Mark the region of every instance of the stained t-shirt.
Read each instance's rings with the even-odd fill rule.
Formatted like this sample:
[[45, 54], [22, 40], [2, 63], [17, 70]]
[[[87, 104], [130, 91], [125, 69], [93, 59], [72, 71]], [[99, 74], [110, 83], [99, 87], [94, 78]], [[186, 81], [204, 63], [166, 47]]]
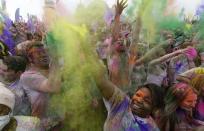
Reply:
[[31, 104], [32, 114], [36, 114], [41, 118], [45, 117], [47, 108], [48, 100], [48, 94], [43, 92], [39, 90], [40, 86], [44, 80], [48, 79], [40, 73], [40, 72], [32, 70], [27, 70], [29, 71], [25, 71], [21, 76], [20, 80], [27, 95]]
[[14, 81], [16, 82], [11, 83], [8, 87], [8, 89], [10, 89], [15, 95], [15, 104], [13, 112], [13, 115], [19, 115], [30, 116], [31, 114], [31, 105], [28, 99], [28, 96], [27, 96], [22, 84], [19, 80]]

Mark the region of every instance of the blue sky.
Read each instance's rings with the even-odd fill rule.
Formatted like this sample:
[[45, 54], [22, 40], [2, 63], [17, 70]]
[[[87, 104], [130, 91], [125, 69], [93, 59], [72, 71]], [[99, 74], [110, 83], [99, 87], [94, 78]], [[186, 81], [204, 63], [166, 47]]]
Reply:
[[[44, 1], [45, 0], [6, 0], [7, 4], [7, 11], [11, 18], [14, 18], [15, 12], [16, 9], [19, 8], [21, 9], [20, 12], [23, 17], [26, 17], [28, 13], [36, 15], [39, 17], [41, 17], [43, 12], [42, 9]], [[187, 14], [193, 14], [194, 12], [201, 0], [174, 0], [177, 2], [175, 4], [180, 10], [183, 6], [185, 9]], [[76, 6], [80, 1], [84, 3], [87, 3], [91, 0], [61, 0], [60, 1], [64, 2], [64, 3], [70, 12], [73, 12], [76, 7]], [[109, 4], [107, 5], [112, 6], [115, 2], [117, 0], [104, 0]]]

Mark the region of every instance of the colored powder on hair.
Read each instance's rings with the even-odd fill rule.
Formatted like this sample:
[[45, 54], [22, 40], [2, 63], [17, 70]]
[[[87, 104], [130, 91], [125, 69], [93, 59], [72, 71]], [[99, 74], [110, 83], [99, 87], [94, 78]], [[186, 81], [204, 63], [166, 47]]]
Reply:
[[[106, 116], [106, 109], [105, 109], [102, 101], [102, 97], [97, 89], [96, 84], [92, 76], [96, 75], [100, 71], [98, 61], [99, 61], [95, 52], [95, 46], [91, 45], [89, 39], [89, 34], [87, 30], [84, 26], [79, 26], [72, 24], [65, 20], [57, 20], [49, 34], [51, 38], [48, 44], [49, 48], [52, 41], [58, 49], [55, 50], [58, 52], [52, 52], [59, 54], [59, 56], [63, 58], [64, 62], [63, 68], [61, 71], [63, 78], [62, 86], [62, 90], [60, 94], [54, 95], [52, 96], [50, 104], [51, 108], [51, 112], [56, 111], [60, 114], [66, 118], [64, 120], [65, 128], [62, 129], [66, 131], [68, 130], [87, 131], [93, 130], [98, 131], [103, 130], [103, 126]], [[92, 104], [93, 99], [99, 99], [99, 106], [94, 108]]]

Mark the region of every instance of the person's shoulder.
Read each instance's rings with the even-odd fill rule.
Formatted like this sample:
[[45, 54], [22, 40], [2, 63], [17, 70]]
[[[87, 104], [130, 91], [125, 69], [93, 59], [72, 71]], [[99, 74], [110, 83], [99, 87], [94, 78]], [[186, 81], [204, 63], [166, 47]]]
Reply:
[[40, 72], [32, 70], [26, 70], [25, 72], [21, 74], [20, 79], [21, 81], [24, 80], [30, 79], [35, 77], [38, 76], [43, 76]]
[[40, 74], [40, 72], [35, 70], [26, 70], [26, 71], [21, 74], [23, 75], [27, 75]]

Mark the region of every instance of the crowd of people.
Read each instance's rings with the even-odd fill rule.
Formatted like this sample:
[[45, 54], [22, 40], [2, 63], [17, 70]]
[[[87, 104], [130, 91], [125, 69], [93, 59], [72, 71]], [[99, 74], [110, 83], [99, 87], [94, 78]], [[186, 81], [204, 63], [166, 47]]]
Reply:
[[[98, 130], [111, 131], [203, 131], [204, 129], [204, 54], [202, 37], [198, 38], [199, 33], [195, 31], [188, 36], [181, 30], [163, 30], [158, 34], [160, 39], [157, 44], [148, 45], [145, 41], [145, 35], [143, 35], [143, 25], [140, 14], [136, 17], [136, 21], [133, 26], [127, 22], [121, 21], [121, 15], [127, 6], [127, 1], [121, 0], [117, 0], [115, 7], [115, 14], [110, 26], [110, 30], [91, 41], [97, 43], [92, 43], [96, 50], [98, 57], [101, 62], [98, 62], [100, 68], [97, 73], [93, 76], [97, 87], [102, 95], [102, 105], [104, 109], [106, 119]], [[35, 24], [30, 21], [26, 22], [21, 20], [13, 22], [7, 15], [3, 15], [4, 19], [2, 31], [0, 38], [0, 130], [5, 131], [42, 131], [46, 130], [55, 131], [61, 131], [67, 126], [65, 121], [71, 116], [69, 111], [65, 116], [54, 115], [49, 113], [49, 101], [51, 95], [56, 94], [60, 97], [60, 93], [63, 89], [62, 82], [65, 81], [58, 73], [63, 65], [63, 59], [59, 60], [58, 56], [54, 56], [49, 50], [49, 45], [46, 38], [49, 31], [45, 29], [42, 23], [35, 21]], [[91, 104], [93, 109], [89, 110], [94, 110], [101, 104], [98, 99], [93, 99]], [[195, 28], [199, 20], [185, 21], [191, 28]], [[70, 131], [79, 130], [70, 128]], [[89, 32], [94, 35], [93, 30]]]

